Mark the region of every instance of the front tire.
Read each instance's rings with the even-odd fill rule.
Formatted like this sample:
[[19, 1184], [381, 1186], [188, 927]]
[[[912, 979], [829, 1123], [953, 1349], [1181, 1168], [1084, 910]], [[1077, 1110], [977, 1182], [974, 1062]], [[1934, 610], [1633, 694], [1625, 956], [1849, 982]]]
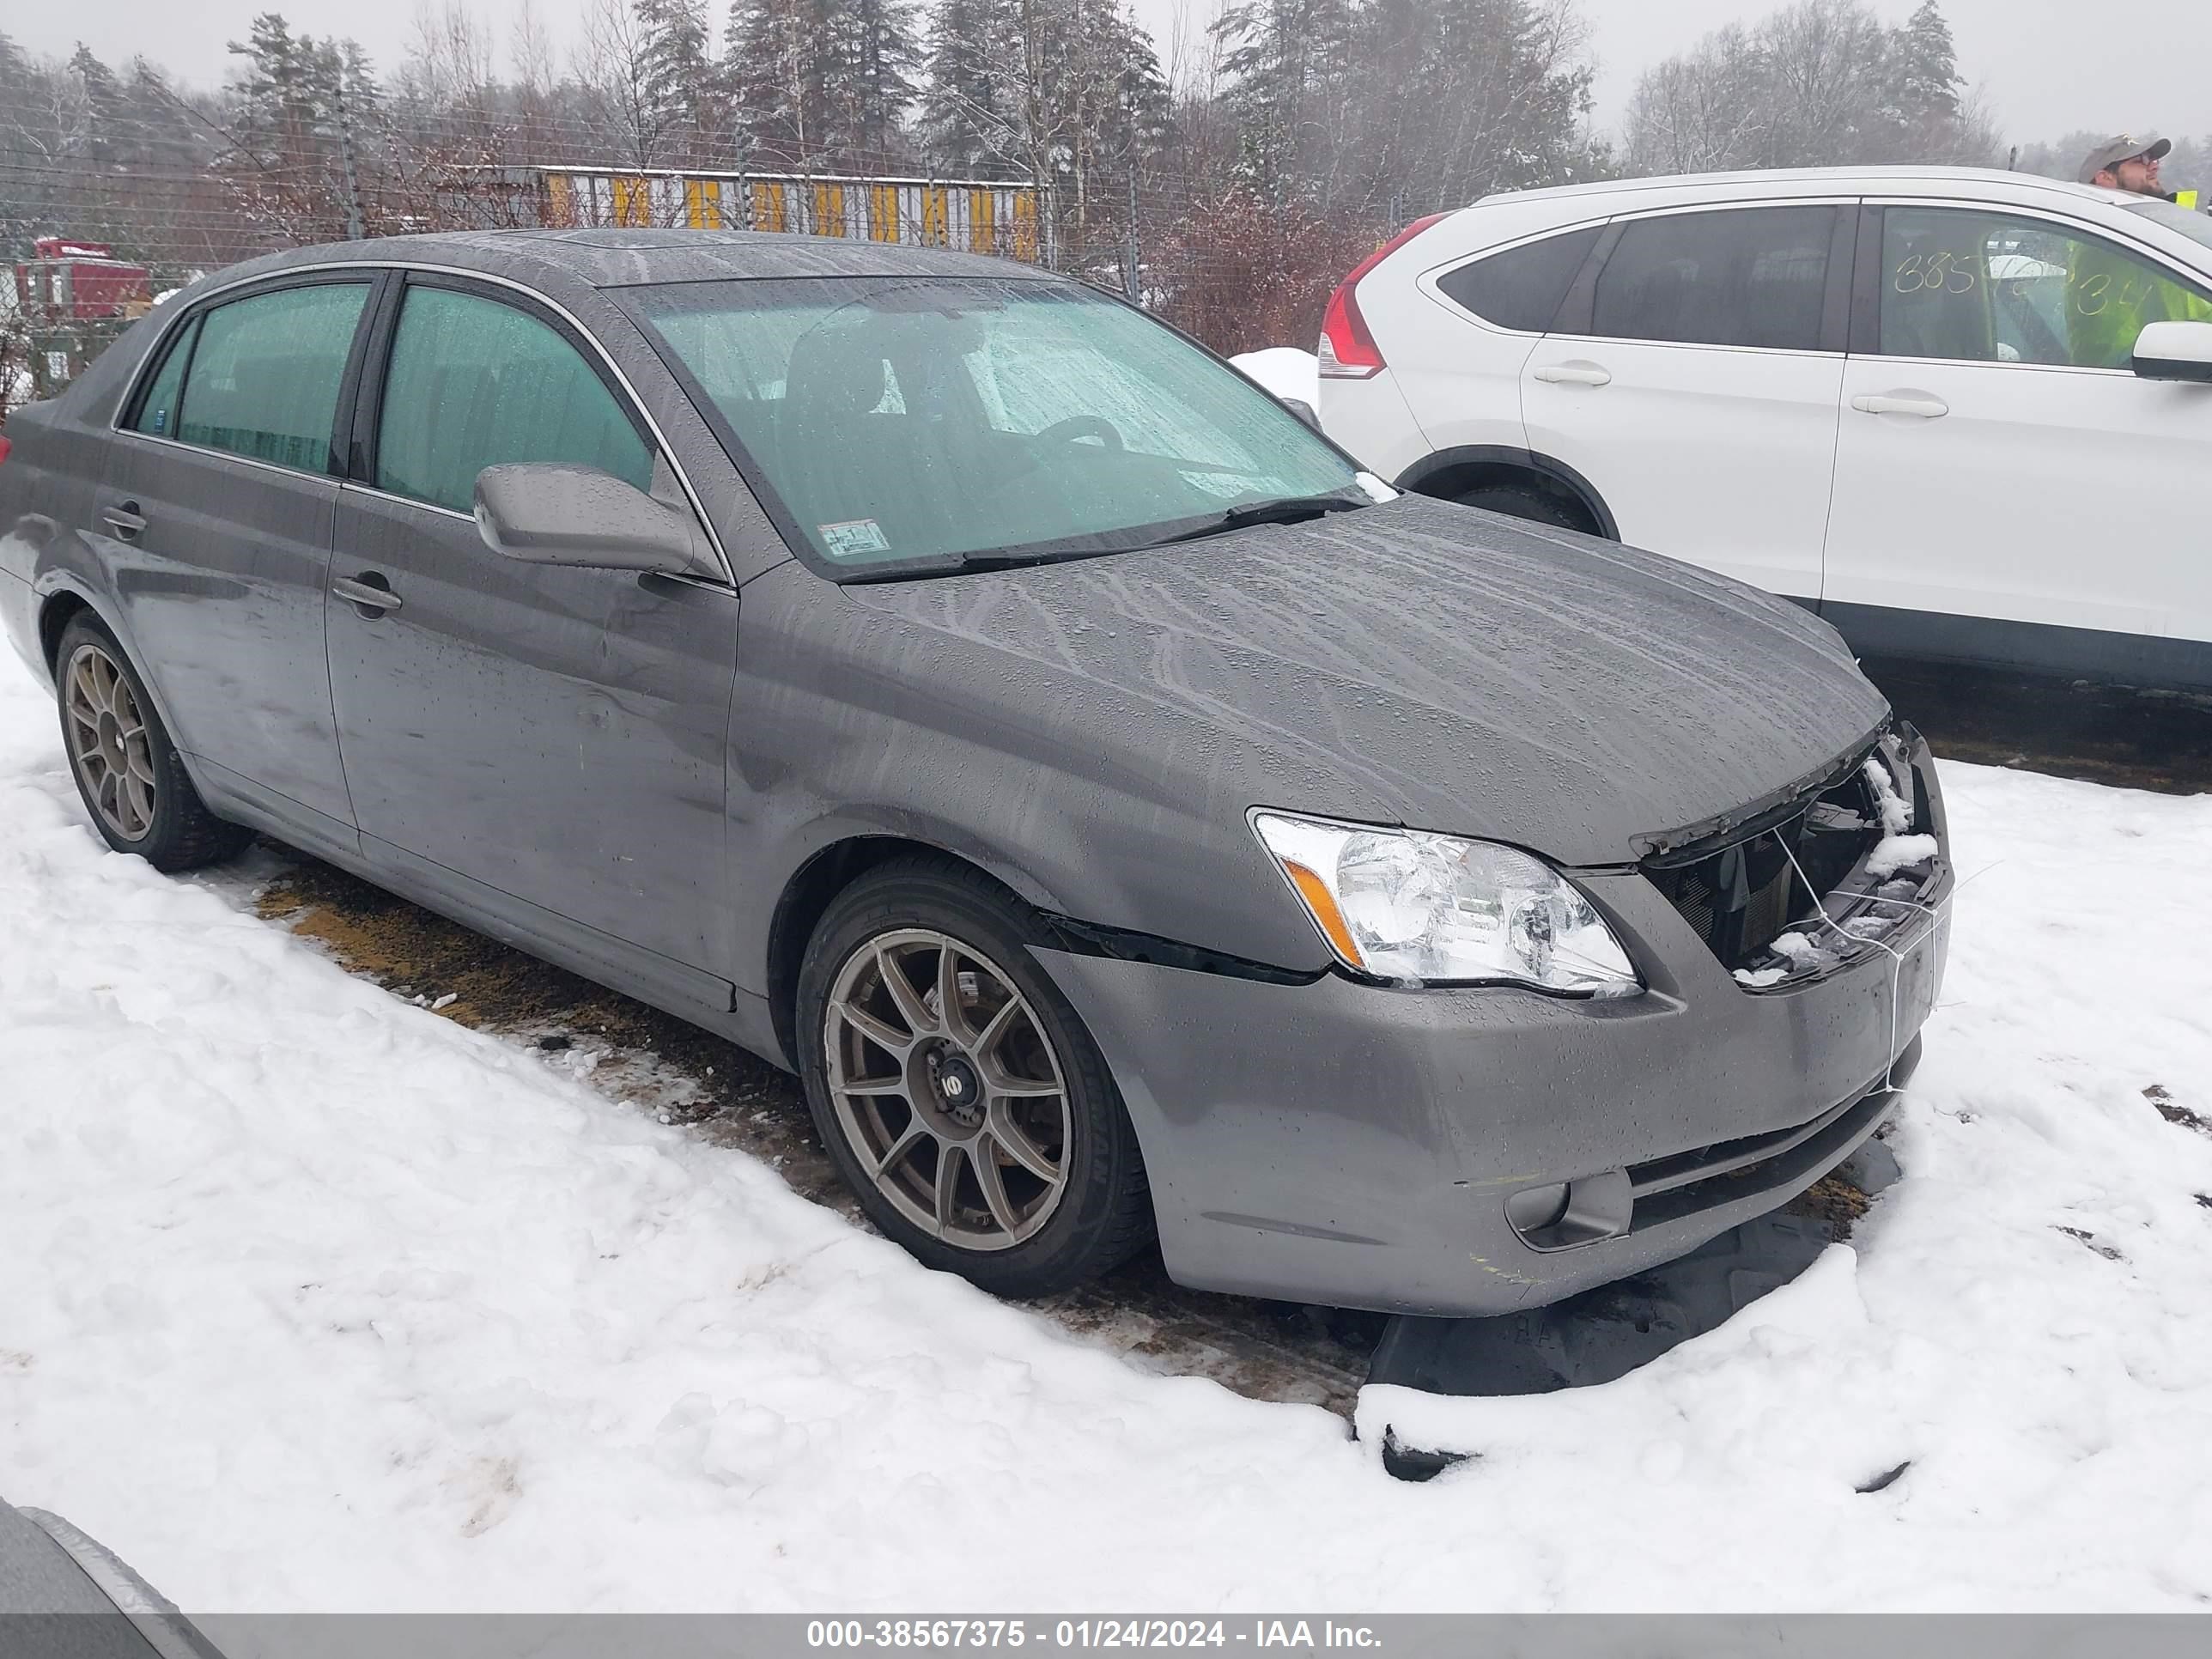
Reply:
[[797, 998], [797, 1057], [812, 1115], [828, 1151], [872, 1223], [927, 1265], [958, 1273], [988, 1291], [1018, 1298], [1052, 1294], [1100, 1276], [1142, 1247], [1153, 1231], [1149, 1191], [1133, 1130], [1104, 1060], [1073, 1010], [1030, 954], [1017, 905], [986, 877], [949, 861], [913, 858], [883, 866], [860, 878], [834, 901], [818, 925], [801, 968]]
[[108, 629], [88, 612], [72, 618], [64, 629], [57, 651], [57, 689], [64, 742], [80, 795], [101, 836], [117, 852], [137, 854], [165, 873], [188, 871], [231, 858], [252, 839], [252, 832], [215, 817], [200, 799], [138, 673]]
[[1522, 520], [1589, 534], [1599, 533], [1587, 516], [1538, 485], [1526, 483], [1510, 483], [1486, 486], [1469, 490], [1455, 498], [1460, 504], [1485, 509]]

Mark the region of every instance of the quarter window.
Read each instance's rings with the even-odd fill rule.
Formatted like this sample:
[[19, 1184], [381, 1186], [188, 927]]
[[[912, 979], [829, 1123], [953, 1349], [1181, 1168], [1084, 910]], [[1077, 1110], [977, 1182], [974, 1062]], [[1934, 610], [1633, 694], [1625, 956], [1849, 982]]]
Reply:
[[200, 316], [195, 315], [176, 331], [160, 368], [141, 398], [135, 419], [131, 423], [133, 430], [161, 436], [175, 436], [185, 368], [190, 359], [192, 342], [200, 325]]
[[1737, 210], [1665, 216], [1629, 222], [1596, 283], [1593, 332], [1600, 337], [1800, 350], [1820, 349], [1829, 259], [1838, 211], [1832, 205]]
[[1892, 208], [1885, 210], [1880, 317], [1880, 352], [1893, 356], [2062, 367], [2123, 368], [2130, 365], [2136, 337], [2148, 323], [2162, 320], [2212, 320], [2212, 297], [2143, 258], [2097, 236], [2069, 232], [2046, 221], [1964, 210]]
[[1548, 331], [1572, 282], [1600, 236], [1602, 227], [1594, 226], [1495, 253], [1450, 271], [1436, 279], [1438, 289], [1466, 309], [1498, 326], [1528, 332]]
[[375, 483], [383, 490], [459, 511], [471, 511], [477, 475], [489, 465], [560, 461], [593, 466], [644, 489], [651, 486], [653, 454], [612, 393], [569, 342], [549, 325], [509, 304], [451, 289], [413, 285], [406, 293], [394, 339], [380, 419]]
[[[367, 283], [319, 283], [262, 294], [213, 307], [204, 315], [184, 373], [180, 404], [173, 416], [173, 434], [183, 441], [319, 475], [332, 471], [331, 449], [338, 392], [368, 289]], [[159, 393], [169, 370], [167, 363], [149, 393]], [[157, 409], [150, 394], [141, 421]]]

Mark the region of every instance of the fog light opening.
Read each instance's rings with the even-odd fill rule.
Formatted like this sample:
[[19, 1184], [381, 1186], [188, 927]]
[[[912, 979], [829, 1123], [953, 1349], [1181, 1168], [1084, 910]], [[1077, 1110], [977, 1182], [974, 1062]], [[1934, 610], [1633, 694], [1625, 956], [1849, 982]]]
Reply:
[[1598, 1175], [1523, 1188], [1506, 1197], [1505, 1218], [1524, 1243], [1539, 1251], [1556, 1251], [1587, 1246], [1627, 1232], [1632, 1213], [1632, 1188], [1626, 1170], [1615, 1170]]

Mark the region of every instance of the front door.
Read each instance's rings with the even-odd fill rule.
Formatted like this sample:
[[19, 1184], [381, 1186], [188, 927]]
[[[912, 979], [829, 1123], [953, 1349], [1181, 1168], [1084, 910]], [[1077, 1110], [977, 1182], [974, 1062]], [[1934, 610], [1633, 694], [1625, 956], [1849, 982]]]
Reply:
[[1564, 463], [1589, 480], [1611, 509], [1621, 539], [1804, 601], [1818, 599], [1841, 375], [1849, 213], [1836, 205], [1812, 204], [1662, 214], [1626, 221], [1589, 291], [1569, 295], [1583, 316], [1565, 316], [1526, 362], [1520, 386], [1529, 449]]
[[336, 738], [324, 640], [324, 594], [338, 484], [331, 460], [342, 387], [371, 283], [307, 278], [215, 305], [187, 319], [173, 337], [112, 447], [92, 529], [109, 547], [123, 628], [168, 714], [175, 742], [191, 757], [215, 805], [243, 799], [307, 847], [350, 848], [352, 820]]
[[2186, 654], [2212, 665], [2212, 568], [2195, 486], [2212, 465], [2212, 386], [2142, 380], [2129, 368], [2135, 336], [2149, 319], [2212, 318], [2212, 297], [2170, 269], [2080, 225], [2007, 210], [1892, 205], [1882, 211], [1878, 299], [1865, 305], [1844, 382], [1824, 610], [1861, 651], [2000, 662], [2064, 672], [2169, 678]]
[[642, 487], [654, 483], [657, 453], [621, 391], [601, 376], [567, 326], [518, 297], [462, 283], [410, 278], [392, 325], [382, 391], [363, 400], [374, 441], [339, 505], [328, 624], [332, 686], [345, 769], [368, 856], [412, 890], [457, 900], [479, 918], [647, 983], [659, 996], [729, 1007], [724, 847], [726, 743], [736, 652], [736, 591], [691, 580], [523, 563], [491, 551], [471, 517], [475, 477], [485, 465], [527, 461], [582, 462]]

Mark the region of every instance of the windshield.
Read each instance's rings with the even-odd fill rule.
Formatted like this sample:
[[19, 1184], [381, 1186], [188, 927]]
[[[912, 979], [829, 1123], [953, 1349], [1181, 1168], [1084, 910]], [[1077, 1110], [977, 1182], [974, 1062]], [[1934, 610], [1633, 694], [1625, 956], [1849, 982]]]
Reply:
[[1074, 285], [1027, 280], [878, 278], [694, 283], [628, 290], [626, 303], [727, 422], [752, 477], [829, 574], [846, 579], [902, 565], [1003, 553], [1042, 556], [1146, 545], [1250, 503], [1327, 495], [1364, 501], [1352, 465], [1273, 398], [1135, 309]]
[[2128, 204], [2128, 210], [2168, 228], [2175, 230], [2207, 247], [2212, 247], [2212, 217], [2203, 212], [2182, 207], [2176, 204], [2159, 199]]

